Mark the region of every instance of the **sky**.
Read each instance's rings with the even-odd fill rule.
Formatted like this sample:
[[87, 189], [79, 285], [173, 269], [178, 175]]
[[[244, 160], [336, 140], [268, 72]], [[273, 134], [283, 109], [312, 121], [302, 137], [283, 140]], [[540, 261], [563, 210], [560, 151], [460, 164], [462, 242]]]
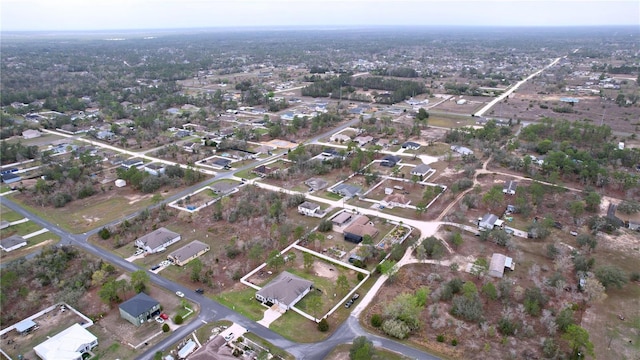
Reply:
[[628, 25], [640, 26], [640, 0], [402, 0], [0, 0], [0, 31], [83, 31], [106, 30], [198, 28], [285, 26], [383, 26], [394, 25], [417, 26], [549, 26]]

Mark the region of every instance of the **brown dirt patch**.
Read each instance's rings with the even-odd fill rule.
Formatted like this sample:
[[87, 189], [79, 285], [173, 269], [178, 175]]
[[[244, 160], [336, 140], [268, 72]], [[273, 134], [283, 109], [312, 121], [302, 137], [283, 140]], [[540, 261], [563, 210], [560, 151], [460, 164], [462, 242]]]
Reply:
[[322, 277], [332, 280], [336, 280], [338, 276], [338, 273], [333, 266], [333, 265], [323, 262], [318, 261], [314, 261], [313, 269], [316, 275]]

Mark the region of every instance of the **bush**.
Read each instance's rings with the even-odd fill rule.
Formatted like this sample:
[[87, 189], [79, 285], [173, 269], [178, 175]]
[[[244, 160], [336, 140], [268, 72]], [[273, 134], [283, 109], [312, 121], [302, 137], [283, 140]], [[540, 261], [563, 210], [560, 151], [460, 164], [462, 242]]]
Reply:
[[110, 230], [105, 227], [103, 227], [100, 231], [99, 229], [98, 235], [104, 240], [109, 239], [111, 236]]
[[326, 319], [327, 318], [322, 318], [324, 319], [321, 319], [317, 326], [319, 331], [324, 332], [328, 331], [329, 329], [329, 325]]
[[163, 324], [162, 329], [163, 333], [164, 331], [165, 333], [170, 331], [170, 328], [168, 324], [166, 322], [165, 324]]
[[387, 334], [391, 336], [395, 337], [399, 339], [403, 339], [407, 338], [411, 331], [408, 325], [404, 322], [400, 320], [392, 319], [388, 319], [383, 322], [382, 326], [382, 330]]
[[333, 225], [331, 221], [329, 220], [322, 220], [318, 226], [318, 231], [323, 232], [327, 232], [332, 230]]
[[364, 279], [365, 275], [362, 273], [358, 272], [357, 276], [357, 280], [360, 281], [362, 281]]
[[595, 269], [595, 274], [596, 278], [600, 281], [605, 288], [609, 289], [613, 286], [620, 288], [627, 282], [627, 276], [624, 271], [619, 268], [615, 266], [603, 266]]
[[451, 344], [451, 345], [455, 347], [455, 345], [456, 347], [458, 343], [457, 339], [452, 339]]
[[178, 325], [182, 324], [184, 320], [183, 319], [181, 315], [176, 315], [174, 318], [174, 323]]
[[378, 328], [382, 325], [383, 321], [381, 315], [377, 314], [373, 314], [371, 318], [371, 325], [376, 328]]
[[455, 316], [459, 316], [465, 320], [475, 322], [481, 322], [483, 315], [483, 311], [482, 304], [477, 294], [470, 296], [458, 296], [454, 297], [453, 302], [453, 306], [451, 310], [451, 314]]
[[637, 272], [635, 271], [630, 273], [630, 280], [631, 282], [635, 282], [640, 281], [640, 272]]
[[437, 341], [442, 343], [443, 342], [445, 341], [445, 336], [443, 334], [439, 334], [438, 336], [437, 334]]
[[517, 324], [510, 319], [505, 317], [502, 317], [498, 322], [498, 330], [501, 334], [506, 336], [510, 336], [514, 335], [517, 329]]

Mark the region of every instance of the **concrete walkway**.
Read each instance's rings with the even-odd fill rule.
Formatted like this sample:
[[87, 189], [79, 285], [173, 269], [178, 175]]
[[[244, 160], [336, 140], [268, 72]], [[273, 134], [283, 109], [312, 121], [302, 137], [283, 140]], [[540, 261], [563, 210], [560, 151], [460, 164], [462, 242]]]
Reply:
[[47, 228], [42, 228], [44, 229], [41, 229], [32, 233], [23, 236], [22, 235], [23, 239], [28, 239], [39, 235], [45, 233], [49, 231]]
[[275, 305], [270, 308], [269, 308], [264, 312], [264, 316], [262, 320], [257, 321], [257, 323], [267, 328], [269, 328], [270, 324], [272, 323], [283, 315], [284, 314], [273, 307], [276, 307], [277, 309], [277, 305]]

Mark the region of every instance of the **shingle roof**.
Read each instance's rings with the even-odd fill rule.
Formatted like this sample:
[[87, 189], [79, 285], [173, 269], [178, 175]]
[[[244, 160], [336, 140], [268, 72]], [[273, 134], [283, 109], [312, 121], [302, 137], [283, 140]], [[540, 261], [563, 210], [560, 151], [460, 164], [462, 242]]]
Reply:
[[157, 305], [159, 305], [159, 302], [148, 295], [144, 293], [140, 293], [135, 296], [119, 305], [120, 310], [121, 309], [133, 317], [137, 317]]
[[314, 284], [310, 281], [306, 280], [284, 271], [256, 293], [266, 298], [275, 299], [288, 306], [293, 306], [292, 302], [300, 296], [306, 290]]

